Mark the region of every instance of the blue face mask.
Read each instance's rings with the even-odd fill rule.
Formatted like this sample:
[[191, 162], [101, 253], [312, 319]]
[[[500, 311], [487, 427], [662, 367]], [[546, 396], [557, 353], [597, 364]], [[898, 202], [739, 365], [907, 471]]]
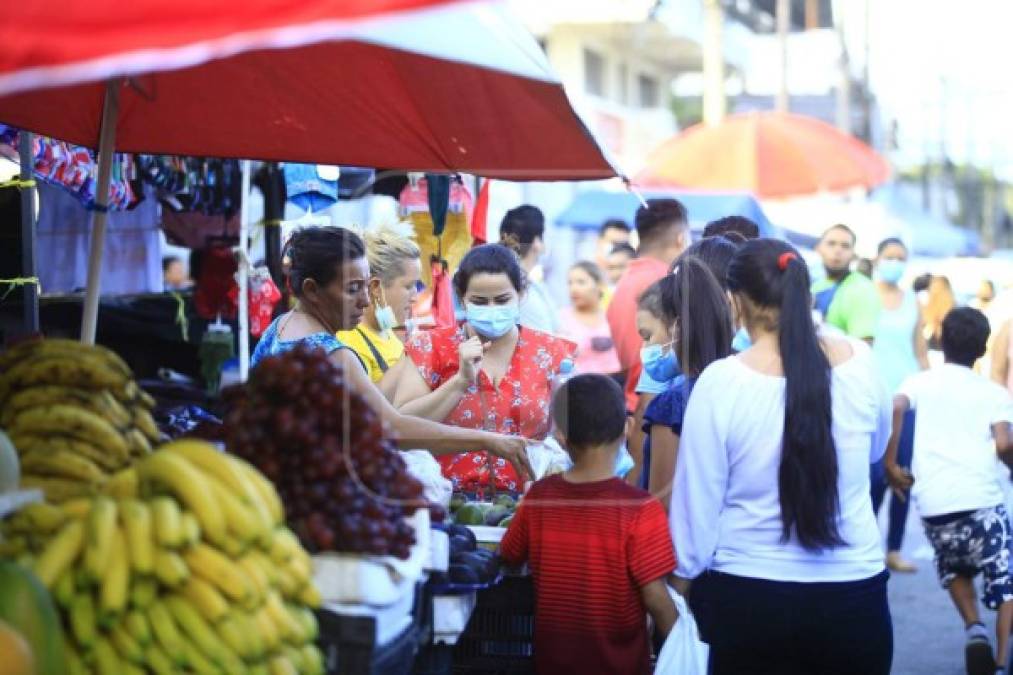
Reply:
[[614, 474], [616, 477], [623, 478], [634, 468], [635, 462], [628, 450], [625, 440], [619, 447], [616, 454], [614, 469]]
[[658, 382], [667, 382], [676, 378], [681, 372], [677, 355], [674, 348], [665, 353], [663, 345], [647, 345], [641, 349], [640, 356], [644, 371], [653, 379]]
[[519, 306], [515, 303], [504, 305], [476, 305], [468, 303], [466, 307], [465, 317], [468, 324], [483, 337], [494, 339], [501, 337], [511, 330], [519, 322]]
[[751, 339], [745, 328], [740, 328], [736, 333], [733, 338], [731, 346], [732, 350], [736, 352], [741, 352], [746, 350], [752, 346]]
[[887, 283], [896, 284], [903, 276], [906, 270], [906, 261], [895, 259], [884, 259], [879, 261], [877, 268], [876, 274], [879, 279]]

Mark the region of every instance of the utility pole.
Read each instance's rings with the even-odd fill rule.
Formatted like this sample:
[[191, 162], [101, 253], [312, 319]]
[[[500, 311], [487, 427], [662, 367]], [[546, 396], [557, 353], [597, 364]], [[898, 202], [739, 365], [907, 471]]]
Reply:
[[837, 128], [845, 133], [851, 134], [851, 113], [850, 109], [851, 87], [850, 67], [842, 13], [841, 9], [845, 3], [834, 3], [833, 22], [837, 33], [840, 46], [839, 73], [839, 83], [837, 89], [836, 124]]
[[863, 110], [863, 132], [864, 140], [871, 145], [873, 141], [872, 96], [870, 81], [870, 47], [871, 11], [870, 0], [865, 0], [864, 4], [863, 49], [863, 94], [862, 98]]
[[946, 111], [949, 85], [946, 76], [940, 76], [939, 135], [939, 150], [938, 183], [938, 196], [939, 200], [938, 213], [944, 217], [948, 217], [946, 210], [947, 174], [948, 173], [946, 139], [947, 117]]
[[791, 9], [790, 0], [776, 0], [775, 16], [778, 40], [779, 58], [778, 87], [775, 103], [775, 110], [779, 112], [789, 112], [788, 75], [788, 37], [790, 29]]
[[724, 11], [720, 0], [704, 0], [703, 70], [704, 80], [703, 103], [703, 117], [704, 123], [711, 126], [719, 124], [725, 115], [725, 80], [722, 38], [724, 18]]

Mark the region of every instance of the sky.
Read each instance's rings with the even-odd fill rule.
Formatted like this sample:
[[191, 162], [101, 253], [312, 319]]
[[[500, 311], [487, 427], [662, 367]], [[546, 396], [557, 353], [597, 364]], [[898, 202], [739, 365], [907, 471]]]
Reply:
[[[1013, 0], [870, 0], [870, 81], [886, 121], [897, 119], [900, 149], [895, 161], [902, 164], [941, 156], [941, 146], [953, 161], [960, 163], [969, 159], [977, 165], [992, 166], [1009, 181], [1013, 179], [1013, 75], [1010, 71], [1013, 53]], [[841, 0], [843, 4], [863, 5], [863, 0]]]

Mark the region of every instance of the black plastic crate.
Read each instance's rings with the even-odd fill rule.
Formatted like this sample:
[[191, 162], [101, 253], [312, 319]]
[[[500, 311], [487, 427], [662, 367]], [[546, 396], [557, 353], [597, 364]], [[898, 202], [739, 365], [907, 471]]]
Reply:
[[322, 610], [317, 612], [319, 631], [318, 645], [323, 651], [326, 675], [410, 675], [419, 645], [418, 628], [413, 624], [408, 626], [402, 634], [383, 646], [376, 646], [376, 620], [372, 617], [346, 616]]
[[453, 651], [453, 674], [466, 675], [472, 673], [483, 673], [491, 675], [521, 675], [533, 672], [533, 645], [535, 600], [533, 584], [530, 576], [521, 577], [507, 576], [499, 585], [479, 592], [474, 613]]
[[416, 656], [413, 672], [413, 675], [451, 675], [454, 671], [454, 646], [442, 644], [429, 644], [422, 647]]

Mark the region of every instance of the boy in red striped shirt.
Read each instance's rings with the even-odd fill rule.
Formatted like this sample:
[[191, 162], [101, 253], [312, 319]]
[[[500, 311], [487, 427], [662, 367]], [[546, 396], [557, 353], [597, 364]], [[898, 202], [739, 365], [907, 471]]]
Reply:
[[555, 435], [575, 463], [569, 471], [536, 482], [523, 499], [501, 544], [500, 555], [507, 564], [529, 563], [536, 591], [534, 657], [536, 673], [648, 674], [650, 667], [649, 639], [645, 614], [649, 613], [663, 636], [668, 634], [678, 617], [664, 582], [676, 565], [667, 519], [658, 500], [614, 476], [615, 457], [628, 429], [623, 392], [613, 380], [602, 375], [586, 374], [570, 378], [556, 393], [551, 404]]

